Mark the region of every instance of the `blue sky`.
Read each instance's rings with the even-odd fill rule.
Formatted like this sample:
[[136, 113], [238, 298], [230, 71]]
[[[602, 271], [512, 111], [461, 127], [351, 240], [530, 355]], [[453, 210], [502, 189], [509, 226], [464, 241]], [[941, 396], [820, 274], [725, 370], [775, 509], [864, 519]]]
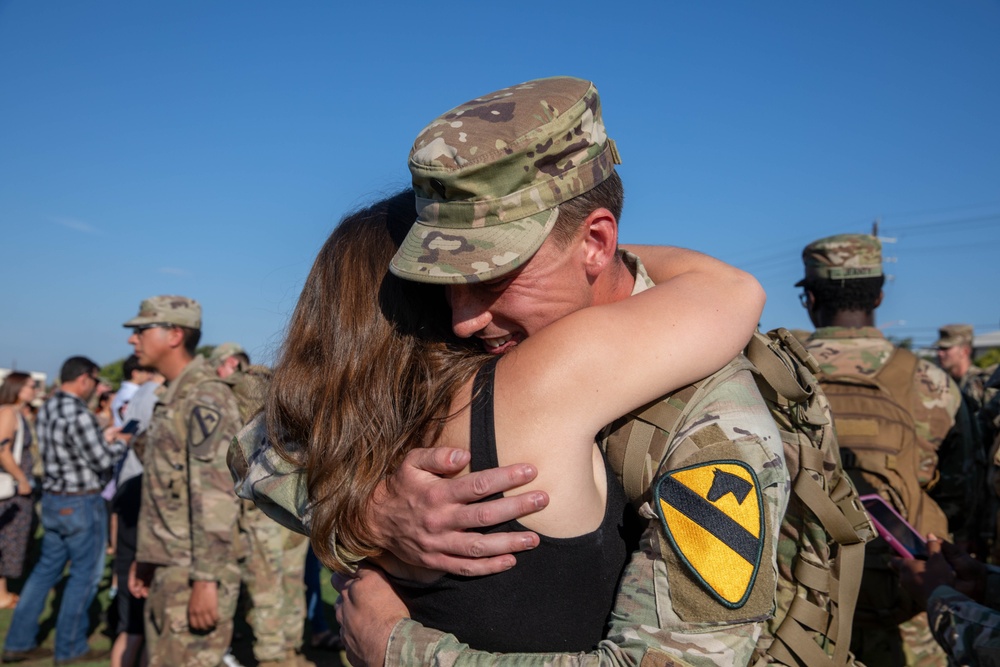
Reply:
[[0, 0], [0, 222], [4, 251], [0, 364], [54, 374], [65, 357], [84, 353], [102, 364], [129, 354], [123, 323], [149, 294], [178, 293], [198, 298], [205, 308], [203, 342], [241, 341], [257, 361], [271, 361], [316, 251], [346, 210], [407, 185], [406, 155], [414, 137], [436, 115], [472, 97], [527, 79], [563, 74], [593, 79], [602, 95], [606, 126], [622, 153], [627, 199], [619, 236], [625, 242], [668, 243], [701, 249], [755, 273], [770, 294], [762, 326], [806, 327], [809, 323], [795, 296], [801, 246], [826, 234], [867, 231], [880, 218], [892, 278], [877, 317], [888, 333], [929, 343], [941, 322], [970, 322], [981, 332], [1000, 328], [1000, 121], [1000, 4], [994, 0], [839, 2], [448, 3], [221, 0], [153, 2]]

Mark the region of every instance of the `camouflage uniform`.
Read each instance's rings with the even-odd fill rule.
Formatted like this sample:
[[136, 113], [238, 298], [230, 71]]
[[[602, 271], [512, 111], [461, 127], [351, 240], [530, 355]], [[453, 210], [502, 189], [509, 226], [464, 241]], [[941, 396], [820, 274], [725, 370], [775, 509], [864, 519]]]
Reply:
[[290, 531], [270, 518], [249, 501], [243, 500], [240, 529], [247, 539], [247, 555], [242, 564], [243, 578], [252, 604], [246, 618], [254, 633], [254, 657], [260, 663], [285, 661], [301, 649], [305, 617], [305, 587], [303, 577], [308, 538], [304, 535]]
[[[230, 389], [216, 376], [201, 356], [192, 360], [178, 377], [161, 389], [150, 425], [143, 437], [145, 441], [143, 493], [139, 522], [136, 562], [157, 565], [147, 601], [146, 635], [150, 666], [183, 665], [215, 667], [230, 644], [240, 583], [237, 525], [239, 502], [234, 493], [223, 451], [240, 426], [237, 404]], [[192, 581], [214, 581], [218, 583], [219, 624], [209, 633], [192, 632], [188, 625], [188, 606]]]
[[[912, 409], [920, 454], [919, 482], [925, 489], [936, 482], [935, 492], [948, 501], [943, 508], [956, 525], [971, 516], [964, 508], [971, 489], [964, 457], [972, 447], [965, 435], [960, 435], [959, 444], [949, 447], [950, 456], [940, 459], [941, 449], [953, 426], [961, 404], [961, 397], [957, 387], [941, 369], [925, 361], [919, 361], [914, 377], [914, 385], [920, 400]], [[906, 659], [908, 664], [927, 663], [923, 656], [937, 653], [934, 642], [926, 630], [926, 619], [922, 613], [904, 624], [901, 631], [908, 638], [905, 648], [893, 625], [880, 625], [876, 619], [884, 617], [887, 609], [901, 609], [910, 604], [900, 599], [894, 583], [886, 583], [887, 590], [873, 594], [875, 579], [887, 577], [890, 582], [896, 581], [888, 569], [888, 550], [880, 552], [877, 543], [869, 545], [865, 576], [856, 617], [852, 650], [869, 664], [899, 664], [903, 659], [898, 651], [917, 651]], [[806, 346], [819, 362], [823, 372], [832, 374], [848, 372], [872, 376], [889, 360], [895, 347], [874, 327], [854, 328], [826, 327], [817, 329]]]
[[954, 664], [989, 667], [1000, 665], [1000, 569], [988, 565], [986, 590], [983, 597], [987, 604], [979, 604], [949, 586], [939, 586], [928, 599], [927, 612], [930, 625], [935, 637]]
[[[608, 636], [593, 653], [571, 655], [537, 654], [496, 655], [472, 650], [452, 636], [406, 619], [393, 630], [385, 664], [594, 664], [649, 664], [732, 665], [748, 664], [774, 606], [778, 530], [787, 504], [789, 488], [780, 437], [749, 373], [744, 371], [703, 399], [689, 421], [695, 426], [678, 434], [658, 483], [671, 471], [722, 460], [740, 460], [752, 466], [764, 499], [763, 549], [755, 579], [748, 587], [746, 604], [730, 610], [718, 602], [694, 573], [694, 568], [666, 534], [663, 521], [647, 503], [641, 512], [650, 520], [639, 547], [623, 573]], [[240, 497], [253, 498], [266, 513], [299, 530], [306, 530], [308, 507], [303, 473], [275, 454], [266, 437], [262, 419], [258, 417], [241, 432], [232, 445], [230, 456]], [[636, 264], [637, 279], [633, 295], [652, 285], [636, 258], [628, 258]]]
[[[663, 498], [656, 491], [666, 478], [705, 466], [716, 468], [721, 461], [740, 461], [752, 467], [763, 498], [762, 549], [754, 580], [744, 585], [738, 570], [744, 563], [726, 561], [721, 572], [703, 566], [684, 549], [683, 528], [668, 511], [654, 510], [647, 501], [639, 512], [649, 520], [640, 544], [623, 573], [606, 638], [589, 654], [515, 654], [497, 655], [474, 650], [453, 636], [406, 619], [395, 625], [386, 653], [386, 665], [450, 664], [573, 665], [685, 665], [706, 666], [750, 664], [765, 626], [774, 611], [779, 533], [790, 490], [782, 443], [773, 420], [748, 371], [742, 371], [703, 398], [671, 443], [669, 455], [647, 496], [629, 499], [637, 504], [650, 497]], [[729, 584], [738, 581], [746, 602], [737, 606], [719, 600], [717, 580]], [[637, 258], [626, 256], [635, 266], [637, 277], [633, 295], [653, 286]]]
[[[961, 378], [955, 378], [963, 394], [971, 403], [970, 408], [973, 414], [977, 413], [985, 403], [985, 388], [991, 373], [972, 364]], [[939, 328], [939, 337], [933, 346], [939, 350], [945, 350], [957, 346], [966, 346], [971, 350], [974, 339], [974, 330], [972, 326], [967, 324], [949, 324]]]
[[[289, 530], [270, 518], [249, 501], [242, 500], [238, 529], [245, 541], [245, 556], [241, 562], [244, 583], [250, 600], [247, 621], [254, 633], [253, 657], [261, 664], [294, 663], [301, 647], [306, 613], [305, 600], [304, 567], [308, 542], [307, 537]], [[247, 421], [262, 409], [270, 376], [270, 369], [256, 364], [245, 368], [242, 363], [235, 372], [226, 379], [236, 398], [242, 421]], [[218, 364], [243, 349], [234, 343], [224, 343], [215, 349], [210, 360]]]
[[[649, 523], [640, 547], [625, 570], [608, 640], [590, 655], [487, 655], [465, 648], [452, 636], [403, 620], [392, 634], [387, 663], [450, 662], [459, 657], [475, 662], [658, 663], [674, 660], [686, 664], [747, 664], [774, 608], [777, 540], [790, 489], [778, 431], [748, 372], [743, 371], [702, 399], [688, 428], [676, 436], [665, 466], [648, 490], [656, 507], [643, 507]], [[560, 204], [590, 190], [609, 177], [620, 160], [614, 144], [605, 133], [596, 89], [590, 82], [564, 77], [527, 82], [472, 100], [437, 118], [418, 135], [409, 159], [418, 218], [390, 264], [390, 271], [403, 278], [427, 283], [462, 284], [493, 280], [528, 262], [544, 241], [558, 218]], [[728, 466], [746, 476], [742, 481], [754, 492], [752, 529], [746, 529], [754, 550], [740, 565], [735, 551], [721, 541], [700, 551], [685, 538], [709, 528], [698, 524], [681, 528], [685, 518], [672, 513], [672, 501], [657, 493], [675, 483], [698, 495], [703, 473]], [[307, 509], [303, 482], [286, 462], [271, 453], [258, 425], [242, 431], [232, 453], [236, 468], [247, 467], [239, 488], [276, 516], [292, 522]], [[648, 287], [646, 275], [638, 268], [635, 292]], [[713, 564], [698, 560], [707, 554], [720, 556]], [[724, 515], [725, 494], [713, 508]], [[337, 552], [346, 562], [352, 554]]]

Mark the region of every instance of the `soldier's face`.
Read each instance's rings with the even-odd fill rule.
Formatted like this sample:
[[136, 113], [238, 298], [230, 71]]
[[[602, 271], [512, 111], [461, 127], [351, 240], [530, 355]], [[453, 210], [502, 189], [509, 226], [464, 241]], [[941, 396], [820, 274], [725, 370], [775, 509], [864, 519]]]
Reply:
[[969, 355], [966, 347], [959, 345], [955, 345], [947, 348], [938, 348], [937, 353], [938, 360], [941, 368], [954, 378], [960, 378], [964, 371], [964, 364], [965, 360]]
[[492, 281], [477, 284], [448, 286], [446, 293], [452, 310], [453, 328], [456, 335], [465, 338], [474, 336], [480, 339], [486, 351], [497, 354], [510, 350], [522, 340], [562, 317], [593, 303], [592, 289], [576, 246], [572, 242], [568, 248], [562, 248], [549, 237], [529, 261], [517, 270]]
[[157, 368], [158, 362], [162, 359], [165, 352], [169, 351], [170, 347], [168, 339], [169, 329], [157, 326], [149, 328], [138, 327], [134, 329], [132, 334], [128, 339], [128, 343], [132, 345], [141, 365]]

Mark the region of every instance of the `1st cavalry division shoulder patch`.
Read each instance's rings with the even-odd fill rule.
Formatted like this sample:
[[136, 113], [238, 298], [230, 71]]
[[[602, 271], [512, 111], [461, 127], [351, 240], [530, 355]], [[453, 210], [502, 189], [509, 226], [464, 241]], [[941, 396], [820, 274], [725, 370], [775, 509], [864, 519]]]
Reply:
[[752, 469], [736, 459], [703, 463], [666, 473], [656, 483], [656, 505], [666, 533], [680, 558], [710, 594], [725, 606], [734, 609], [743, 606], [749, 598], [760, 565], [765, 535], [765, 523], [762, 498], [757, 477]]
[[191, 411], [188, 428], [188, 435], [191, 446], [197, 447], [204, 443], [215, 431], [221, 420], [220, 414], [217, 410], [202, 405], [198, 405]]

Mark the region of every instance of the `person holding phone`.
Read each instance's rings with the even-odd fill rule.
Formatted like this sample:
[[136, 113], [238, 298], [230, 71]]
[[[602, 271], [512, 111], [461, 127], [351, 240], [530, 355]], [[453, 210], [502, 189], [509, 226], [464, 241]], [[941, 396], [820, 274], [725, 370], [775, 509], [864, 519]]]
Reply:
[[898, 558], [893, 561], [893, 566], [899, 574], [901, 584], [927, 613], [935, 639], [954, 664], [969, 665], [973, 667], [995, 665], [1000, 651], [1000, 567], [985, 564], [972, 557], [958, 546], [930, 534], [927, 544], [928, 558], [924, 560]]

